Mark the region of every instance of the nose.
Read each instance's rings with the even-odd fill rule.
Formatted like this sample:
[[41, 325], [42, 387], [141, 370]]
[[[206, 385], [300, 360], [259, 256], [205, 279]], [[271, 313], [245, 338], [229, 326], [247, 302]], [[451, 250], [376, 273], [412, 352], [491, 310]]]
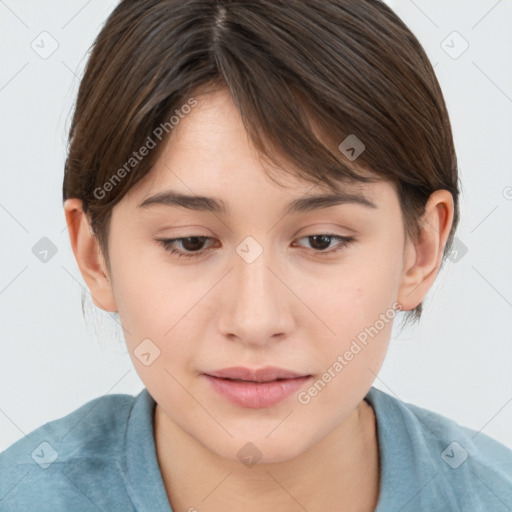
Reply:
[[220, 292], [220, 303], [219, 328], [221, 333], [228, 338], [254, 347], [266, 345], [285, 338], [292, 330], [294, 322], [292, 311], [293, 305], [293, 295], [285, 284], [286, 276], [280, 271], [276, 261], [270, 257], [270, 251], [264, 250], [252, 263], [235, 253], [232, 259], [233, 266]]

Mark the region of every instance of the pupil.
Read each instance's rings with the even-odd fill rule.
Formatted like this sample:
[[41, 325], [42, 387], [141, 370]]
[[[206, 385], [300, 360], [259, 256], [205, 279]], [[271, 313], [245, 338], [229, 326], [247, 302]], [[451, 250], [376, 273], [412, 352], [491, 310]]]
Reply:
[[[192, 251], [201, 249], [203, 242], [201, 237], [188, 237], [183, 240], [182, 244], [185, 249], [189, 251]], [[192, 243], [189, 242], [192, 241]]]
[[[324, 235], [315, 235], [311, 237], [314, 240], [313, 247], [317, 249], [324, 249], [328, 247], [330, 242], [330, 236]], [[325, 242], [324, 244], [320, 243], [320, 247], [315, 247], [316, 243], [317, 240], [322, 240]]]

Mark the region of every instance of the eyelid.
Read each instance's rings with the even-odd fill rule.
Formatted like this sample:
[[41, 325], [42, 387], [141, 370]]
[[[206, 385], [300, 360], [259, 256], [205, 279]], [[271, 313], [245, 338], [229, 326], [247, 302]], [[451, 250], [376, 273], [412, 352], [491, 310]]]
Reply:
[[[357, 230], [349, 227], [348, 225], [340, 224], [333, 222], [323, 222], [314, 222], [305, 226], [302, 226], [295, 234], [305, 231], [309, 233], [304, 236], [313, 236], [319, 234], [329, 234], [333, 236], [351, 236], [356, 234]], [[340, 233], [334, 233], [334, 230], [342, 232]], [[309, 234], [310, 230], [312, 234]], [[347, 234], [341, 234], [343, 233], [349, 233]]]
[[[319, 250], [311, 249], [313, 252], [313, 256], [322, 258], [336, 253], [344, 249], [357, 240], [355, 236], [344, 236], [333, 233], [320, 231], [320, 232], [302, 236], [294, 239], [294, 243], [299, 240], [320, 236], [324, 236], [333, 239], [337, 239], [338, 243], [333, 248], [326, 250]], [[178, 257], [193, 258], [199, 258], [211, 250], [208, 248], [189, 252], [176, 249], [173, 245], [189, 238], [194, 238], [208, 240], [216, 240], [212, 237], [190, 235], [188, 236], [172, 238], [154, 239], [164, 247], [164, 250]]]

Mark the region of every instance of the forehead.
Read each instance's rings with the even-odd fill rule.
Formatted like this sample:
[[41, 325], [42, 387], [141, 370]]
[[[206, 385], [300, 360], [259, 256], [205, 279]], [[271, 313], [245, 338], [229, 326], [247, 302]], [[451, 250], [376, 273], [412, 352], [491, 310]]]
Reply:
[[[229, 213], [231, 198], [249, 193], [272, 195], [275, 202], [281, 202], [286, 197], [295, 198], [289, 205], [287, 212], [304, 212], [332, 205], [352, 203], [376, 209], [378, 192], [373, 183], [362, 183], [355, 180], [339, 180], [335, 187], [330, 187], [318, 180], [314, 182], [301, 177], [289, 166], [284, 158], [280, 158], [278, 165], [261, 156], [254, 148], [247, 134], [239, 113], [228, 90], [220, 89], [195, 97], [197, 105], [174, 126], [162, 149], [162, 153], [149, 174], [130, 191], [138, 209], [148, 209], [153, 205], [181, 206], [187, 208], [224, 214]], [[371, 178], [377, 183], [382, 182], [374, 173], [358, 168], [358, 172]]]

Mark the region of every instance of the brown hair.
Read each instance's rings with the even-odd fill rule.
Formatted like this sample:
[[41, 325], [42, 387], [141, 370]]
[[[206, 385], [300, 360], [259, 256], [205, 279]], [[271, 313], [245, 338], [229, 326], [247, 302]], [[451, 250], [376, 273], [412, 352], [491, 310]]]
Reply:
[[[112, 209], [137, 182], [149, 173], [165, 145], [159, 142], [144, 158], [131, 161], [134, 152], [148, 143], [160, 126], [170, 127], [169, 119], [199, 91], [215, 87], [228, 87], [249, 135], [260, 154], [276, 164], [283, 157], [302, 179], [332, 187], [342, 182], [372, 182], [365, 169], [396, 186], [407, 232], [414, 240], [418, 232], [418, 220], [432, 191], [443, 188], [452, 193], [455, 208], [452, 229], [445, 247], [444, 258], [450, 250], [459, 217], [457, 163], [447, 109], [435, 73], [421, 44], [395, 13], [380, 0], [123, 0], [112, 12], [95, 41], [80, 86], [69, 136], [69, 147], [63, 184], [63, 199], [80, 197], [110, 270], [107, 244]], [[364, 143], [366, 149], [357, 157], [357, 166], [336, 147], [351, 133]], [[415, 321], [420, 318], [422, 303], [409, 313]], [[166, 129], [163, 143], [172, 131]], [[315, 135], [314, 125], [324, 136]]]

